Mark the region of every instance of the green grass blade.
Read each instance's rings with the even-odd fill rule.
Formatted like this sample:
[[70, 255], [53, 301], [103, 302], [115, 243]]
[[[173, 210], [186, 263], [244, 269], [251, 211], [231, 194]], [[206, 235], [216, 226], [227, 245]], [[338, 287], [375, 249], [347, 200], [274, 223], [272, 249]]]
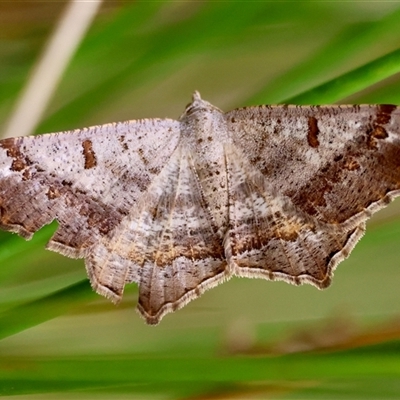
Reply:
[[379, 58], [341, 76], [303, 93], [285, 100], [285, 103], [298, 104], [328, 104], [337, 102], [353, 94], [379, 82], [387, 78], [400, 72], [400, 48], [388, 54]]
[[[240, 385], [265, 382], [285, 385], [296, 391], [301, 393], [302, 387], [295, 384], [313, 380], [312, 387], [319, 387], [331, 381], [333, 386], [338, 379], [354, 380], [364, 384], [379, 376], [395, 379], [400, 376], [400, 367], [397, 354], [399, 342], [395, 341], [382, 346], [370, 346], [343, 352], [320, 354], [299, 354], [271, 357], [176, 357], [172, 354], [148, 357], [129, 355], [92, 357], [28, 358], [24, 357], [11, 359], [7, 358], [0, 359], [1, 365], [9, 367], [1, 369], [0, 386], [3, 390], [3, 395], [27, 393], [48, 388], [61, 390], [94, 389], [117, 385], [136, 395], [148, 391], [160, 394], [172, 391], [172, 395], [180, 388], [181, 394], [189, 394], [193, 384], [205, 391], [210, 388], [210, 382], [214, 382], [215, 388], [222, 392], [239, 392], [244, 389]], [[379, 380], [375, 379], [374, 391], [379, 390], [382, 396], [393, 394], [393, 387], [377, 387]], [[337, 394], [347, 390], [339, 385], [336, 389]], [[309, 392], [310, 385], [302, 385]], [[18, 385], [11, 387], [16, 381]]]
[[246, 101], [246, 104], [274, 104], [286, 102], [288, 98], [293, 98], [295, 94], [301, 93], [309, 88], [320, 84], [330, 76], [337, 70], [343, 69], [347, 66], [355, 63], [359, 64], [359, 58], [364, 59], [371, 56], [371, 43], [378, 43], [385, 40], [389, 36], [394, 37], [399, 36], [399, 32], [396, 28], [396, 23], [400, 18], [400, 9], [398, 9], [388, 15], [380, 20], [366, 23], [346, 25], [343, 31], [338, 34], [326, 45], [319, 50], [313, 55], [281, 76], [274, 79]]
[[76, 306], [96, 298], [96, 294], [90, 287], [89, 281], [86, 279], [60, 290], [52, 293], [39, 299], [23, 304], [5, 311], [0, 314], [0, 340], [4, 338], [30, 328], [56, 317], [66, 313]]

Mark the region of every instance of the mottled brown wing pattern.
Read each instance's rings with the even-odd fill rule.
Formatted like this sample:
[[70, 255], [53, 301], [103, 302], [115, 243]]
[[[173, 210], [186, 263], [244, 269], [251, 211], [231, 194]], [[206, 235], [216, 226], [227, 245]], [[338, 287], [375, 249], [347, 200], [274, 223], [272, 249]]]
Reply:
[[170, 156], [177, 145], [179, 137], [179, 125], [177, 121], [155, 119], [103, 125], [84, 129], [32, 137], [7, 139], [0, 142], [0, 228], [14, 232], [28, 239], [43, 226], [55, 220], [60, 224], [48, 245], [49, 248], [71, 257], [83, 257], [91, 246], [114, 229], [135, 203], [140, 195]]
[[248, 161], [242, 153], [230, 145], [226, 150], [229, 181], [229, 218], [230, 224], [225, 243], [229, 260], [234, 263], [236, 276], [251, 277], [260, 277], [272, 280], [283, 280], [293, 284], [310, 283], [320, 288], [327, 287], [330, 283], [334, 266], [346, 256], [364, 231], [364, 224], [350, 230], [342, 228], [338, 225], [325, 223], [309, 215], [293, 204], [289, 198], [280, 194]]
[[230, 201], [230, 250], [238, 275], [271, 279], [282, 279], [295, 284], [309, 282], [321, 288], [329, 284], [335, 266], [348, 255], [363, 233], [365, 220], [400, 194], [400, 110], [394, 106], [377, 106], [341, 106], [311, 107], [290, 106], [272, 107], [267, 106], [238, 109], [226, 114], [228, 128], [232, 135], [233, 147], [238, 149], [236, 156], [229, 157], [230, 181], [229, 191]]
[[365, 220], [400, 194], [400, 109], [394, 106], [328, 106], [324, 107], [264, 106], [233, 110], [226, 114], [200, 97], [197, 91], [179, 121], [155, 119], [131, 121], [35, 137], [0, 140], [0, 228], [14, 232], [28, 239], [44, 225], [56, 220], [59, 225], [47, 248], [71, 257], [85, 257], [87, 271], [94, 289], [116, 302], [120, 300], [126, 283], [135, 282], [139, 285], [138, 310], [148, 323], [156, 325], [166, 313], [182, 307], [205, 291], [233, 275], [284, 280], [293, 284], [310, 283], [320, 288], [329, 286], [335, 266], [348, 255], [365, 230]]
[[87, 260], [88, 273], [97, 291], [117, 301], [121, 298], [124, 285], [129, 282], [139, 283], [139, 294], [138, 309], [149, 324], [156, 324], [167, 313], [182, 307], [191, 300], [228, 277], [228, 271], [221, 239], [217, 233], [217, 229], [208, 210], [189, 150], [184, 148], [178, 148], [158, 177], [152, 183], [140, 203], [121, 223], [115, 230], [113, 235], [94, 247]]

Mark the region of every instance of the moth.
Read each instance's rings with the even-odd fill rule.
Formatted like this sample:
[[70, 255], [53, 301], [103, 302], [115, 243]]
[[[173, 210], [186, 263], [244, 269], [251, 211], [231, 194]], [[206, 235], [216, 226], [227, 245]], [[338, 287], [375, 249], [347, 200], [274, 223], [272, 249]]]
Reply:
[[87, 272], [93, 289], [116, 303], [121, 300], [125, 284], [135, 282], [139, 287], [138, 310], [148, 324], [157, 324], [164, 315], [180, 308], [207, 290], [234, 276], [285, 281], [296, 285], [309, 283], [321, 289], [329, 285], [335, 268], [351, 251], [364, 232], [366, 219], [400, 195], [400, 109], [393, 105], [311, 106], [259, 106], [236, 109], [226, 113], [204, 100], [195, 92], [192, 100], [179, 119], [141, 119], [31, 137], [0, 140], [0, 227], [28, 239], [43, 226], [56, 220], [59, 226], [46, 248], [74, 258], [84, 258]]

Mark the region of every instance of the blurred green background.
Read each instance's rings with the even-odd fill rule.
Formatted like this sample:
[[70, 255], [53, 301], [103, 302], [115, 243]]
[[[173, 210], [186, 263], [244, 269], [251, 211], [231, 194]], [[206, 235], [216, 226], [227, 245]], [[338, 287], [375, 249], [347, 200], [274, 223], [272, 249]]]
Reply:
[[[23, 399], [62, 399], [74, 396], [90, 399], [223, 399], [400, 398], [400, 252], [400, 203], [396, 201], [369, 221], [367, 232], [350, 257], [339, 266], [331, 287], [323, 292], [309, 286], [296, 287], [280, 282], [234, 279], [208, 292], [178, 312], [167, 316], [156, 328], [147, 326], [134, 310], [137, 298], [137, 286], [128, 286], [123, 301], [117, 308], [90, 290], [82, 260], [71, 260], [43, 249], [56, 225], [43, 228], [29, 243], [11, 234], [0, 232], [0, 395]], [[105, 1], [60, 82], [35, 133], [51, 132], [120, 120], [148, 117], [179, 117], [194, 90], [199, 90], [204, 98], [224, 110], [246, 105], [268, 103], [320, 104], [339, 103], [400, 103], [400, 4], [396, 2], [326, 2], [156, 1]], [[0, 133], [13, 111], [17, 99], [58, 22], [67, 2], [0, 2]]]

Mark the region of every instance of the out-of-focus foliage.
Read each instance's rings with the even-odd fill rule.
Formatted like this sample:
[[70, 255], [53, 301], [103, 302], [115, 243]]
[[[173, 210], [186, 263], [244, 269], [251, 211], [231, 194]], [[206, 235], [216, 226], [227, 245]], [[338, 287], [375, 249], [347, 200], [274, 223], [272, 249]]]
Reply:
[[[136, 300], [136, 285], [128, 286], [122, 305], [115, 307], [91, 291], [81, 260], [70, 260], [44, 250], [44, 245], [56, 228], [54, 224], [37, 233], [30, 243], [8, 233], [0, 234], [0, 394], [43, 399], [68, 398], [70, 391], [79, 392], [80, 398], [197, 398], [395, 398], [400, 391], [399, 314], [400, 254], [398, 247], [400, 236], [399, 206], [396, 202], [369, 222], [367, 233], [348, 260], [339, 266], [331, 288], [321, 292], [310, 286], [293, 287], [281, 282], [254, 281], [234, 279], [210, 291], [177, 313], [167, 316], [158, 327], [147, 327], [134, 311]], [[107, 1], [65, 74], [37, 132], [57, 131], [118, 120], [147, 117], [179, 117], [194, 90], [199, 90], [204, 98], [225, 110], [250, 104], [291, 102], [296, 103], [400, 103], [400, 8], [397, 3], [327, 2], [224, 2], [219, 1], [157, 2], [140, 1], [115, 3]], [[65, 3], [59, 2], [0, 2], [0, 131], [9, 115], [34, 63], [52, 32]]]

